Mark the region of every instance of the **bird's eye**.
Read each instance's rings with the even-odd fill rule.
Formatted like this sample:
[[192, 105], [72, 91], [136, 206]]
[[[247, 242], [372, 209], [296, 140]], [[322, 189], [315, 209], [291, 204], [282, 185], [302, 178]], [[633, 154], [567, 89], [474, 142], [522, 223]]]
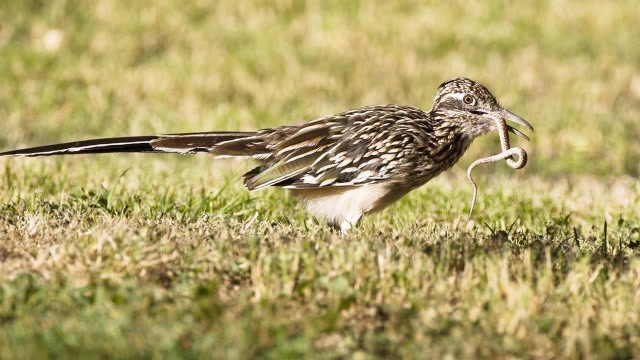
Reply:
[[475, 99], [471, 96], [469, 95], [465, 95], [463, 98], [463, 102], [468, 105], [471, 105], [475, 103]]

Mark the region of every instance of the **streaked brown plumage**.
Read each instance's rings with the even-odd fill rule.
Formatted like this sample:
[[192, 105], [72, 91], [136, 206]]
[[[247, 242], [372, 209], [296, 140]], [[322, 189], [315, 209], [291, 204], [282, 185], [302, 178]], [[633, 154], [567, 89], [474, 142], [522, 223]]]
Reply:
[[[358, 222], [362, 215], [382, 209], [454, 165], [461, 157], [476, 137], [496, 129], [494, 116], [509, 120], [533, 130], [529, 123], [502, 108], [491, 93], [481, 84], [465, 78], [454, 78], [440, 85], [431, 110], [427, 112], [411, 106], [395, 105], [377, 105], [344, 112], [297, 125], [282, 126], [251, 132], [213, 132], [90, 140], [3, 152], [0, 156], [39, 156], [117, 152], [130, 152], [209, 153], [217, 157], [248, 157], [259, 161], [260, 165], [244, 175], [244, 184], [250, 191], [272, 186], [287, 187], [317, 216], [326, 218], [330, 225], [339, 227], [345, 232]], [[526, 135], [508, 125], [508, 130], [526, 139]]]

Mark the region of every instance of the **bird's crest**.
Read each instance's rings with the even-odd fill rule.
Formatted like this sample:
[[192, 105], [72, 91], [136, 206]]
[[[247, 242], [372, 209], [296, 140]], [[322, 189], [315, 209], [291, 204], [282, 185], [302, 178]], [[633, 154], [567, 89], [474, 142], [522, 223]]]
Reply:
[[462, 106], [466, 95], [471, 96], [472, 104], [477, 104], [488, 109], [497, 109], [499, 106], [498, 102], [488, 89], [483, 85], [467, 78], [459, 77], [445, 81], [441, 84], [435, 97], [433, 107], [437, 108], [443, 105], [457, 107]]

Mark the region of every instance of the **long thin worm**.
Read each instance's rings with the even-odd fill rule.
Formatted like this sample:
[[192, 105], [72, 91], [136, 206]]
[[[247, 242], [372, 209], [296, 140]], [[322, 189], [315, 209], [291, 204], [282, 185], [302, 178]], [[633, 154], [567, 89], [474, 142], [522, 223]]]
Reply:
[[[502, 152], [498, 154], [476, 160], [467, 168], [467, 176], [473, 187], [473, 195], [469, 217], [471, 217], [475, 204], [477, 196], [477, 186], [471, 175], [473, 168], [478, 165], [492, 163], [505, 159], [508, 166], [514, 169], [521, 169], [526, 165], [528, 157], [526, 152], [523, 148], [515, 147], [511, 148], [510, 145], [509, 137], [506, 123], [504, 119], [497, 117], [493, 117], [496, 125], [500, 140]], [[512, 157], [515, 155], [519, 156], [517, 160]]]

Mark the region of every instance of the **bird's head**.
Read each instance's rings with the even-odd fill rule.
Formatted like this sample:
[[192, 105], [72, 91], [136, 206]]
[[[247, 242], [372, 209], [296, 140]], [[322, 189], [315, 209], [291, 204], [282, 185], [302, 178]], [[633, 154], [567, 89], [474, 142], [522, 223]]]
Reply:
[[[488, 132], [497, 130], [495, 122], [496, 117], [521, 125], [532, 131], [533, 127], [528, 122], [500, 106], [498, 102], [486, 87], [479, 83], [466, 78], [453, 78], [441, 84], [435, 97], [432, 111], [434, 112], [437, 121], [443, 122], [444, 127], [455, 127], [461, 130], [472, 139]], [[507, 126], [508, 131], [529, 141], [529, 137], [509, 124]]]

